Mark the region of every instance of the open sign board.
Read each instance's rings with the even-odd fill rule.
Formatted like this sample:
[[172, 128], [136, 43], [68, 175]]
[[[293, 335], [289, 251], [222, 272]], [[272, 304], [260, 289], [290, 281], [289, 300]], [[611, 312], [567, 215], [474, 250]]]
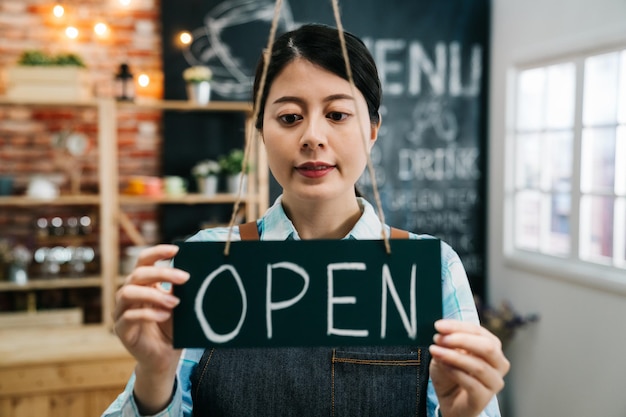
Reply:
[[182, 242], [173, 265], [190, 273], [191, 277], [186, 284], [174, 287], [174, 294], [182, 300], [174, 310], [174, 344], [175, 348], [220, 346], [231, 347], [337, 346], [348, 345], [429, 345], [435, 332], [433, 324], [442, 314], [440, 241], [434, 239], [412, 240], [390, 240], [391, 254], [386, 253], [383, 240], [236, 241], [231, 243], [230, 255], [224, 256], [224, 242]]

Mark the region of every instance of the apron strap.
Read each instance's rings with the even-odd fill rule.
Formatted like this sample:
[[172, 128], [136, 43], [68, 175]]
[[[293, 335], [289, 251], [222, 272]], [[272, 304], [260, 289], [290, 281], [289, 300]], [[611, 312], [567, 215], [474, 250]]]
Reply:
[[239, 225], [239, 229], [241, 240], [259, 240], [259, 236], [257, 224], [256, 220]]
[[391, 227], [390, 230], [390, 235], [391, 239], [408, 239], [409, 237], [409, 232], [404, 230]]

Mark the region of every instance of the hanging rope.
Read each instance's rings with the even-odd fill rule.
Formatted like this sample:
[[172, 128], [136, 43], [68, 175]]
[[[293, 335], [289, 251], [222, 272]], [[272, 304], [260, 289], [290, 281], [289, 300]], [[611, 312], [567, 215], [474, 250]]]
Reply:
[[[370, 177], [380, 221], [383, 226], [381, 229], [381, 234], [384, 241], [387, 254], [391, 254], [391, 250], [388, 236], [384, 227], [385, 223], [384, 215], [376, 181], [374, 169], [370, 154], [367, 150], [368, 138], [363, 128], [362, 124], [359, 123], [365, 154], [366, 152], [368, 170]], [[356, 90], [346, 45], [344, 32], [339, 11], [338, 0], [331, 0], [336, 24], [338, 30], [341, 47], [347, 75], [353, 97], [357, 98]], [[357, 120], [361, 120], [359, 107], [355, 105]]]
[[[381, 232], [387, 254], [391, 254], [389, 237], [384, 227], [385, 221], [384, 214], [376, 180], [374, 167], [371, 159], [370, 154], [367, 150], [368, 138], [361, 124], [359, 124], [365, 153], [366, 152], [368, 172], [370, 176], [376, 204], [380, 221], [383, 226]], [[263, 69], [258, 87], [260, 92], [264, 91], [268, 69], [272, 53], [272, 49], [275, 37], [282, 6], [282, 0], [276, 0], [273, 19], [268, 40], [267, 48], [263, 52]], [[342, 53], [351, 90], [353, 97], [357, 96], [352, 72], [346, 45], [344, 31], [340, 17], [338, 0], [331, 0], [334, 15], [339, 37]], [[224, 252], [225, 257], [229, 255], [233, 227], [239, 207], [241, 203], [243, 188], [243, 174], [240, 178], [237, 198], [234, 204], [232, 215], [228, 228], [229, 229]], [[250, 126], [247, 130], [243, 162], [242, 163], [242, 172], [245, 172], [249, 162], [252, 141], [257, 139], [257, 130]], [[257, 94], [254, 106], [252, 118], [253, 123], [258, 118], [261, 101], [263, 94]], [[358, 106], [356, 106], [356, 116], [357, 120], [361, 120]]]
[[[268, 69], [272, 53], [272, 50], [281, 10], [282, 6], [282, 0], [276, 0], [273, 18], [270, 30], [267, 47], [263, 52], [263, 69], [259, 85], [259, 91], [262, 92], [264, 91]], [[241, 203], [243, 188], [243, 183], [244, 175], [241, 175], [238, 189], [237, 198], [234, 204], [233, 210], [229, 224], [229, 229], [224, 252], [225, 257], [229, 255], [233, 227], [239, 207]], [[246, 134], [246, 140], [243, 160], [242, 163], [242, 173], [246, 172], [249, 162], [251, 145], [253, 140], [256, 140], [256, 130], [252, 126], [248, 126]], [[252, 119], [253, 123], [258, 118], [260, 105], [263, 94], [257, 94], [253, 109]]]

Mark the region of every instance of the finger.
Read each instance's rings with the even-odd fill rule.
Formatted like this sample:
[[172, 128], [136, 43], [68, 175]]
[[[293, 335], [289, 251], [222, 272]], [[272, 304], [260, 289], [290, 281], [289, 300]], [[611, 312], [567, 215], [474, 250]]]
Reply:
[[466, 412], [473, 410], [477, 412], [483, 410], [494, 394], [498, 392], [485, 386], [478, 380], [471, 375], [442, 363], [436, 359], [432, 359], [430, 367], [430, 372], [434, 386], [438, 396], [442, 399], [449, 396], [453, 396], [460, 390], [466, 392], [465, 398], [468, 402]]
[[175, 256], [179, 252], [179, 247], [175, 245], [163, 244], [153, 246], [145, 249], [140, 252], [137, 262], [137, 266], [152, 265], [157, 261], [169, 259]]
[[[470, 376], [484, 386], [494, 392], [500, 391], [504, 385], [503, 375], [500, 370], [494, 367], [489, 363], [479, 357], [462, 352], [457, 349], [451, 349], [435, 345], [430, 345], [429, 350], [434, 359], [447, 366]], [[465, 379], [463, 381], [467, 382], [469, 380]]]
[[116, 294], [116, 304], [114, 312], [114, 319], [116, 320], [127, 311], [148, 305], [169, 311], [179, 304], [180, 300], [175, 296], [156, 288], [134, 285], [127, 285], [120, 288]]
[[116, 321], [114, 328], [115, 333], [125, 346], [132, 346], [136, 344], [141, 334], [140, 327], [136, 325], [143, 323], [161, 323], [166, 322], [171, 319], [171, 311], [162, 310], [154, 308], [143, 308], [139, 309], [126, 310]]
[[452, 349], [457, 349], [469, 354], [480, 357], [504, 373], [508, 370], [507, 361], [502, 350], [502, 345], [500, 340], [496, 337], [491, 337], [487, 335], [479, 335], [463, 333], [453, 333], [444, 335], [438, 334], [434, 336], [434, 342], [440, 346]]
[[450, 319], [440, 319], [442, 320], [437, 320], [434, 324], [436, 330], [441, 334], [457, 333], [457, 332], [481, 335], [489, 335], [494, 336], [488, 330], [476, 323], [465, 321], [456, 320]]
[[130, 309], [123, 312], [121, 319], [127, 323], [148, 322], [163, 322], [171, 318], [172, 314], [171, 310], [161, 310], [163, 309], [145, 307], [145, 308]]
[[180, 269], [169, 267], [145, 266], [138, 266], [126, 279], [125, 284], [143, 285], [147, 286], [154, 285], [164, 282], [169, 282], [173, 284], [182, 284], [189, 279], [189, 273]]

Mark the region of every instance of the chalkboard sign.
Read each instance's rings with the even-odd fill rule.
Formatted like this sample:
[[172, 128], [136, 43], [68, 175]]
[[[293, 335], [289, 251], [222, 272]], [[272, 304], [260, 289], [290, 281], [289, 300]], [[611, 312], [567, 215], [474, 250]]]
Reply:
[[[449, 243], [460, 254], [475, 294], [484, 296], [485, 271], [486, 125], [490, 2], [486, 0], [344, 0], [340, 2], [344, 28], [363, 39], [376, 60], [383, 84], [382, 128], [372, 154], [386, 219], [390, 225], [415, 232], [431, 234]], [[210, 66], [215, 74], [213, 93], [215, 99], [250, 100], [251, 77], [260, 52], [266, 46], [274, 5], [272, 0], [186, 0], [184, 8], [175, 0], [162, 0], [164, 47], [165, 93], [167, 98], [184, 98], [184, 87], [180, 74], [186, 66], [202, 63]], [[335, 25], [330, 2], [302, 0], [285, 0], [278, 30], [282, 32], [305, 23], [314, 22]], [[187, 48], [182, 48], [173, 41], [180, 30], [189, 30], [196, 40]], [[359, 189], [372, 201], [371, 181], [366, 173], [360, 181]]]
[[246, 347], [392, 345], [430, 346], [435, 331], [433, 323], [442, 316], [441, 259], [440, 241], [432, 239], [399, 239], [390, 241], [391, 253], [387, 253], [382, 240], [232, 241], [229, 256], [224, 255], [224, 242], [182, 242], [173, 265], [190, 273], [189, 282], [174, 287], [174, 293], [182, 301], [174, 310], [174, 347]]

